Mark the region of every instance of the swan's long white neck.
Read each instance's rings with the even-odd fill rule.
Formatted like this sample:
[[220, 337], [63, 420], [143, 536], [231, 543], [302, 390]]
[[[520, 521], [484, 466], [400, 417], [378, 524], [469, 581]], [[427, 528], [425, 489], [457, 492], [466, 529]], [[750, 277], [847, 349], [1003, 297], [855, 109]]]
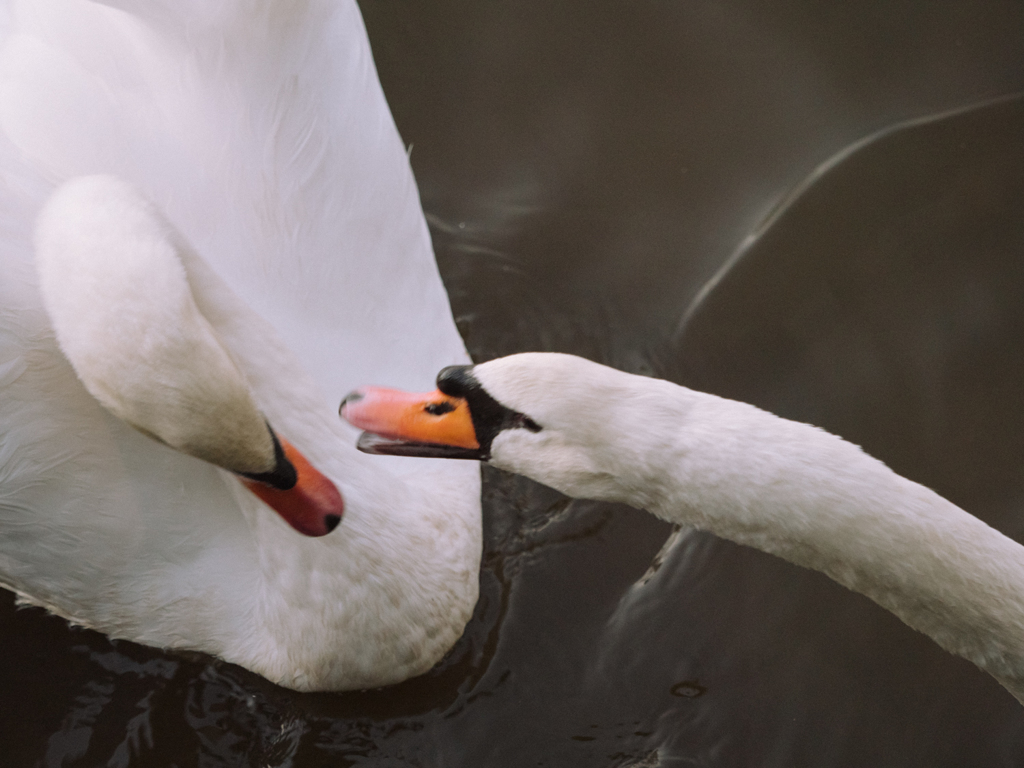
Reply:
[[650, 509], [657, 515], [676, 522], [689, 523], [826, 574], [847, 587], [869, 597], [950, 651], [965, 657], [992, 674], [1020, 700], [1024, 701], [1024, 548], [930, 490], [900, 476], [853, 445], [816, 428], [780, 419], [750, 406], [692, 393], [689, 422], [680, 432], [677, 450], [665, 456], [667, 471], [676, 470], [678, 479]]
[[586, 390], [560, 379], [558, 399], [563, 411], [545, 414], [526, 408], [550, 382], [510, 385], [489, 363], [474, 369], [488, 392], [510, 407], [521, 409], [552, 432], [546, 439], [555, 442], [570, 432], [558, 420], [573, 421], [587, 446], [586, 453], [561, 445], [562, 465], [529, 440], [539, 439], [522, 430], [511, 430], [495, 439], [493, 463], [536, 478], [574, 496], [617, 500], [647, 509], [667, 521], [696, 527], [822, 572], [851, 589], [869, 597], [947, 649], [987, 670], [1024, 704], [1024, 548], [930, 490], [895, 473], [856, 446], [815, 427], [782, 419], [749, 405], [586, 363]]

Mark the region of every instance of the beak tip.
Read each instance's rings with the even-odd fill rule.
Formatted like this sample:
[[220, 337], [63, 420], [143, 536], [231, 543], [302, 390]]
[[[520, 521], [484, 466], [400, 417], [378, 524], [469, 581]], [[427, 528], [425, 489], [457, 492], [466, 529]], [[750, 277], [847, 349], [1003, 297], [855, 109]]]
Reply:
[[361, 452], [372, 455], [380, 455], [377, 446], [382, 439], [374, 433], [368, 431], [363, 431], [360, 435], [355, 446]]
[[324, 517], [324, 523], [327, 533], [333, 532], [339, 525], [342, 519], [340, 514], [329, 514]]
[[345, 419], [345, 411], [348, 406], [356, 403], [363, 399], [364, 399], [364, 393], [357, 389], [346, 395], [341, 402], [339, 408], [339, 415]]

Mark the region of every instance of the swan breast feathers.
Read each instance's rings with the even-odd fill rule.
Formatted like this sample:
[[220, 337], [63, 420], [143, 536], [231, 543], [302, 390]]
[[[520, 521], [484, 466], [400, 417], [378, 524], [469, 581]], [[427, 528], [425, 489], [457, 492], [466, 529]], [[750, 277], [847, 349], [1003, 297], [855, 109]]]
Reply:
[[5, 17], [0, 59], [0, 153], [4, 270], [0, 319], [0, 415], [2, 419], [0, 581], [32, 602], [117, 638], [211, 653], [296, 689], [373, 688], [423, 671], [442, 657], [462, 632], [477, 600], [481, 539], [479, 472], [475, 466], [376, 461], [355, 452], [326, 395], [370, 377], [407, 383], [429, 377], [442, 365], [469, 361], [438, 273], [411, 168], [378, 81], [365, 29], [356, 2], [274, 3], [127, 0], [21, 3]]

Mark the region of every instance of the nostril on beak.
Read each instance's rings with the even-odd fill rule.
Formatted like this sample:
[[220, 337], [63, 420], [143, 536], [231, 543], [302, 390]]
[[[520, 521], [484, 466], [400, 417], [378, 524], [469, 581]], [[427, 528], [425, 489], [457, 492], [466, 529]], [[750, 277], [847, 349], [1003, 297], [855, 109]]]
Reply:
[[339, 415], [343, 415], [344, 408], [348, 405], [355, 403], [363, 399], [364, 395], [357, 390], [349, 393], [342, 401], [339, 407]]

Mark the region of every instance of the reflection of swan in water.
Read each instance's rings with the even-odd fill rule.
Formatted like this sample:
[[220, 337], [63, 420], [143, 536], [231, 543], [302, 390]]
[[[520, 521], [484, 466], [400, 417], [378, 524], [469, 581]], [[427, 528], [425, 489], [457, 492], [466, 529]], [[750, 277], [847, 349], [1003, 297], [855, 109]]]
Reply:
[[675, 523], [689, 524], [823, 572], [850, 589], [863, 593], [947, 649], [976, 663], [1024, 702], [1024, 548], [926, 488], [900, 476], [853, 445], [812, 426], [781, 419], [749, 405], [686, 389], [668, 382], [627, 374], [573, 356], [529, 352], [470, 367], [447, 368], [438, 377], [439, 392], [419, 396], [371, 388], [354, 391], [343, 403], [343, 416], [366, 431], [359, 443], [366, 451], [386, 454], [478, 458], [546, 484], [570, 496], [627, 503]]
[[[351, 449], [352, 433], [334, 416], [329, 397], [369, 378], [414, 382], [452, 360], [466, 359], [438, 276], [408, 162], [380, 90], [355, 3], [93, 2], [13, 2], [0, 33], [0, 256], [5, 272], [0, 299], [0, 579], [27, 600], [108, 634], [158, 646], [204, 650], [248, 667], [282, 684], [301, 689], [362, 688], [395, 682], [428, 669], [460, 635], [476, 601], [480, 538], [478, 471], [470, 466], [375, 461]], [[75, 182], [39, 221], [40, 254], [62, 253], [61, 236], [82, 254], [109, 236], [108, 262], [128, 261], [126, 218], [114, 214], [99, 235], [72, 215], [101, 213], [120, 194], [151, 234], [139, 240], [155, 247], [175, 242], [168, 261], [180, 296], [192, 296], [241, 387], [252, 395], [249, 406], [334, 482], [345, 501], [344, 522], [329, 535], [310, 539], [293, 531], [229, 473], [163, 445], [115, 418], [89, 394], [60, 352], [43, 305], [33, 257], [33, 228], [44, 203], [62, 180], [100, 172], [124, 179]], [[77, 290], [62, 283], [58, 260], [41, 279], [66, 310], [65, 331], [75, 333], [76, 301], [102, 303], [108, 315], [114, 302], [171, 295], [162, 291]], [[167, 442], [217, 460], [217, 436], [206, 453], [125, 408], [99, 390], [119, 376], [99, 381], [71, 354], [84, 380], [106, 406]], [[141, 338], [133, 325], [120, 339]], [[335, 522], [321, 517], [319, 534]]]

